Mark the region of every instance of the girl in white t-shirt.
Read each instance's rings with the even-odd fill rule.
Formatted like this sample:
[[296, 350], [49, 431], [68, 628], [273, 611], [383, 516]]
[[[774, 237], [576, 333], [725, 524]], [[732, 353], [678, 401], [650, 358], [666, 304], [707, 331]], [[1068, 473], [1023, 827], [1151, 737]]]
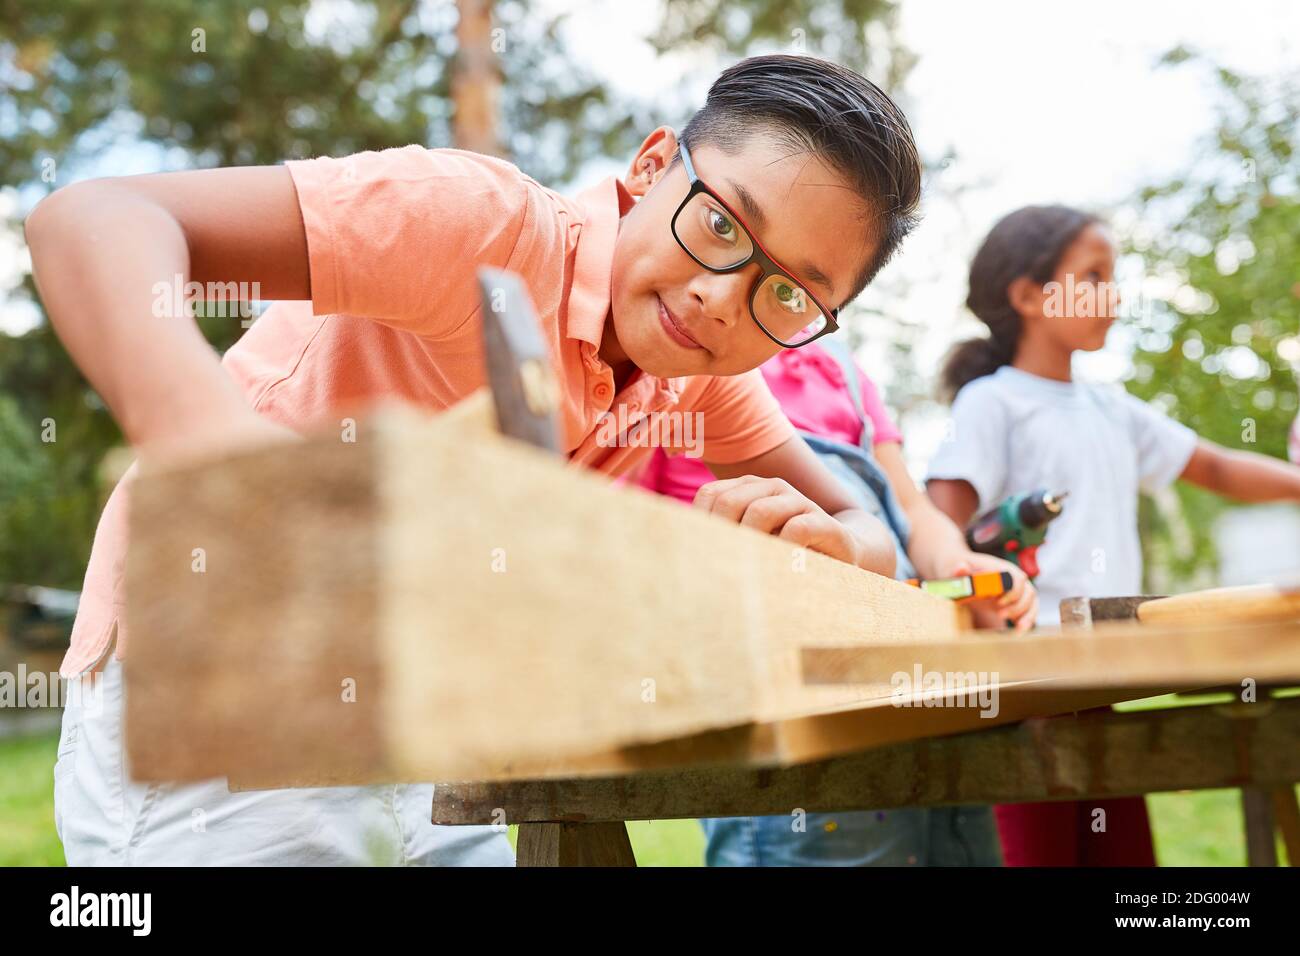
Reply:
[[[1014, 493], [1042, 488], [1070, 494], [1062, 516], [1051, 524], [1039, 555], [1040, 624], [1059, 620], [1059, 600], [1071, 596], [1110, 596], [1141, 593], [1142, 571], [1137, 522], [1138, 491], [1153, 491], [1181, 478], [1241, 501], [1300, 500], [1300, 468], [1267, 456], [1224, 448], [1202, 438], [1116, 386], [1100, 386], [1075, 381], [1070, 370], [1073, 352], [1101, 349], [1120, 302], [1114, 282], [1115, 248], [1103, 225], [1093, 216], [1061, 206], [1031, 206], [1007, 215], [990, 232], [971, 263], [968, 307], [989, 327], [990, 335], [958, 344], [943, 370], [943, 387], [954, 397], [951, 429], [929, 467], [927, 490], [933, 501], [961, 526]], [[1154, 865], [1154, 853], [1142, 798], [1026, 804], [996, 808], [1007, 865]], [[1105, 808], [1105, 832], [1093, 832], [1094, 809]]]

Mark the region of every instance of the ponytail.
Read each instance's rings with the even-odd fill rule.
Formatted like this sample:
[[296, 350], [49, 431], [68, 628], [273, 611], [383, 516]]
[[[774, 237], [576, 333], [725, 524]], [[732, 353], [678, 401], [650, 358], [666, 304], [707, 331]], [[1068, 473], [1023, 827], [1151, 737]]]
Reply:
[[976, 379], [990, 375], [1014, 359], [1014, 347], [1018, 340], [1018, 336], [1009, 343], [990, 337], [977, 337], [960, 342], [951, 349], [945, 358], [941, 374], [940, 394], [945, 401], [951, 402], [963, 386]]
[[989, 327], [989, 336], [959, 342], [949, 353], [944, 362], [940, 380], [940, 395], [950, 402], [968, 382], [994, 373], [999, 368], [1012, 362], [1019, 346], [1024, 322], [1007, 295], [1009, 287], [1018, 277], [1027, 276], [1040, 284], [1050, 281], [1067, 247], [1085, 227], [1098, 221], [1093, 215], [1062, 206], [1028, 206], [1007, 215], [994, 226], [975, 255], [970, 269], [967, 307]]

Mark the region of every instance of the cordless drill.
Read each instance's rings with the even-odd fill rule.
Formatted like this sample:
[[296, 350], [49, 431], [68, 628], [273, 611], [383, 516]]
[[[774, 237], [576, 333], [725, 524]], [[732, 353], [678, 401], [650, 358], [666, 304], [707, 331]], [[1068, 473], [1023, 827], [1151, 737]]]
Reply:
[[1047, 526], [1062, 513], [1062, 503], [1068, 492], [1053, 494], [1044, 489], [1038, 489], [1032, 492], [1013, 495], [994, 508], [975, 519], [966, 532], [966, 540], [971, 550], [996, 556], [1017, 564], [1031, 580], [1040, 573], [1035, 553], [1045, 539]]

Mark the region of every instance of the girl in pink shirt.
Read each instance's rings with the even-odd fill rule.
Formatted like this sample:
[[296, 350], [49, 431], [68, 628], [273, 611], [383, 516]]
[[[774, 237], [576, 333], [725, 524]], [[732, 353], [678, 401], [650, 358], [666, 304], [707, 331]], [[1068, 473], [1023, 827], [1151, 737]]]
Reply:
[[[799, 430], [858, 445], [864, 425], [845, 380], [845, 373], [839, 362], [825, 349], [814, 344], [804, 349], [782, 351], [760, 367], [761, 374], [789, 420]], [[653, 456], [641, 478], [642, 486], [690, 503], [700, 486], [714, 479], [702, 461], [685, 457], [671, 458], [661, 450]], [[873, 445], [891, 443], [901, 445], [902, 437], [883, 404], [874, 383], [854, 364], [861, 387], [862, 406], [871, 427]]]
[[[884, 407], [876, 387], [840, 342], [827, 339], [798, 350], [781, 351], [759, 369], [789, 420], [812, 446], [862, 498], [863, 504], [892, 529], [901, 579], [914, 574], [912, 555], [920, 565], [933, 568], [932, 553], [943, 549], [955, 530], [924, 496], [907, 473], [901, 454], [901, 434]], [[1001, 865], [1001, 857], [993, 814], [988, 806], [953, 807], [808, 814], [803, 829], [795, 831], [788, 816], [708, 819], [701, 821], [706, 835], [706, 862], [711, 866], [773, 866]], [[670, 456], [661, 449], [652, 457], [640, 480], [642, 487], [689, 503], [712, 477], [705, 465], [686, 456]], [[972, 554], [964, 565], [972, 570], [1002, 563]], [[984, 623], [997, 623], [996, 610], [983, 608]]]

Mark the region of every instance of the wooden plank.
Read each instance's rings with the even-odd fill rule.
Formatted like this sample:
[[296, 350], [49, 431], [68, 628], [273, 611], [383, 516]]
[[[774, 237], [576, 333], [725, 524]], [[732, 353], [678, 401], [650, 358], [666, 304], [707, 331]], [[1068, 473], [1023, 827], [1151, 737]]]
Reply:
[[513, 766], [519, 780], [623, 775], [680, 768], [731, 766], [766, 767], [789, 766], [912, 739], [961, 732], [976, 726], [987, 728], [1032, 717], [1066, 713], [1169, 692], [1168, 686], [1065, 692], [1050, 686], [1030, 683], [1000, 687], [997, 715], [980, 716], [963, 707], [899, 708], [886, 698], [832, 713], [745, 726], [558, 761], [524, 760]]
[[468, 824], [508, 821], [600, 821], [784, 814], [803, 808], [806, 812], [1110, 797], [1174, 790], [1285, 786], [1300, 780], [1300, 698], [1245, 704], [1195, 706], [1121, 713], [1100, 709], [1070, 716], [1039, 718], [980, 732], [910, 741], [839, 758], [782, 769], [723, 768], [686, 770], [610, 778], [528, 781], [503, 784], [442, 783], [435, 788], [433, 823]]
[[[1026, 684], [1001, 687], [998, 715], [985, 717], [960, 707], [896, 708], [883, 698], [864, 706], [833, 713], [738, 727], [591, 754], [556, 759], [543, 756], [520, 760], [511, 766], [513, 779], [533, 780], [620, 776], [675, 769], [721, 767], [777, 767], [809, 762], [902, 741], [965, 731], [974, 725], [988, 728], [1032, 717], [1056, 715], [1167, 693], [1169, 686], [1067, 692], [1044, 685]], [[345, 775], [304, 774], [288, 779], [281, 773], [252, 775], [245, 772], [229, 783], [233, 790], [250, 790], [289, 786], [306, 787], [348, 785], [359, 781]]]
[[510, 779], [523, 761], [563, 761], [728, 728], [825, 713], [880, 697], [885, 687], [804, 687], [798, 650], [803, 643], [950, 640], [959, 632], [955, 606], [900, 584], [554, 461], [539, 451], [496, 435], [485, 392], [431, 421], [393, 412], [364, 423], [350, 443], [336, 432], [175, 472], [140, 476], [132, 495], [128, 590], [128, 753], [138, 778], [186, 780], [228, 774], [264, 785], [390, 779]]
[[1233, 684], [1249, 679], [1259, 685], [1300, 683], [1300, 622], [1234, 623], [1168, 627], [1133, 623], [1096, 624], [1091, 630], [1043, 630], [1020, 636], [978, 633], [950, 641], [853, 647], [808, 646], [801, 652], [806, 679], [812, 683], [849, 684], [880, 680], [882, 675], [967, 673], [987, 674], [1002, 682], [1050, 680], [1061, 689], [1168, 685], [1171, 689]]
[[1300, 619], [1300, 587], [1286, 588], [1268, 584], [1213, 589], [1178, 595], [1145, 602], [1136, 608], [1136, 617], [1144, 623], [1170, 625], [1183, 623], [1194, 624], [1210, 619], [1222, 621], [1263, 621]]

